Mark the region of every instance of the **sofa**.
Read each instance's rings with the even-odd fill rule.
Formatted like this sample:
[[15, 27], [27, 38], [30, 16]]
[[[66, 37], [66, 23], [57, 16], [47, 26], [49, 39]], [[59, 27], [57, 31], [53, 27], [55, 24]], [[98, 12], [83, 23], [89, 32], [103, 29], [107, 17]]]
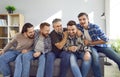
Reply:
[[[30, 73], [30, 77], [35, 77], [37, 72], [38, 64], [38, 60], [32, 60], [31, 63]], [[55, 61], [54, 66], [54, 75], [53, 73], [54, 77], [60, 77], [58, 76], [59, 74], [60, 60], [58, 57]], [[102, 77], [104, 77], [104, 59], [105, 55], [101, 53], [99, 53], [100, 57], [100, 62], [102, 73]], [[87, 77], [94, 77], [93, 72], [91, 67], [90, 69]], [[72, 74], [70, 67], [67, 73], [67, 76], [65, 77], [74, 77]], [[12, 76], [13, 76], [14, 70], [14, 62], [10, 62], [10, 64], [12, 72]], [[78, 60], [78, 64], [81, 65], [81, 60]]]

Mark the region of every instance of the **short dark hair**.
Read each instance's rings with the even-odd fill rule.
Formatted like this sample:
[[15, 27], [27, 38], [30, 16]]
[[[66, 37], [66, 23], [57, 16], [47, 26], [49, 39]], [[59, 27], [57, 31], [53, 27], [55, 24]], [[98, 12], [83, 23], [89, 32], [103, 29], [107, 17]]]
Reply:
[[50, 24], [46, 22], [44, 22], [40, 24], [40, 29], [45, 28], [43, 27], [48, 26], [49, 28]]
[[88, 18], [88, 14], [84, 12], [82, 12], [78, 14], [78, 18], [84, 15]]
[[32, 27], [34, 26], [30, 23], [25, 23], [23, 26], [21, 33], [24, 34], [22, 33], [27, 32], [27, 29]]
[[52, 24], [57, 22], [62, 21], [61, 19], [57, 18], [55, 18], [52, 22]]
[[72, 20], [70, 20], [67, 24], [67, 26], [71, 26], [76, 25], [76, 22]]

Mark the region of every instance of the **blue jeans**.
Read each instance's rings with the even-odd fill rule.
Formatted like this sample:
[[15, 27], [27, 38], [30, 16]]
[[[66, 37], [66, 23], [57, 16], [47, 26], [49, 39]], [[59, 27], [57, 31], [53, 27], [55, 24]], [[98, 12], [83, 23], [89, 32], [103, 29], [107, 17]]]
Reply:
[[92, 47], [91, 48], [92, 52], [91, 56], [92, 54], [92, 65], [93, 73], [95, 77], [102, 77], [102, 75], [100, 65], [99, 55], [96, 49]]
[[39, 62], [38, 66], [37, 75], [36, 77], [44, 77], [45, 67], [45, 62], [46, 56], [47, 55], [43, 54], [39, 57]]
[[46, 56], [46, 64], [45, 73], [45, 77], [53, 77], [53, 76], [54, 62], [56, 58], [61, 58], [60, 69], [59, 77], [66, 77], [66, 75], [67, 71], [70, 66], [70, 59], [69, 61], [70, 57], [70, 53], [65, 51], [61, 51], [63, 52], [56, 52], [58, 53], [53, 52], [49, 52]]
[[35, 52], [32, 51], [30, 51], [24, 54], [21, 53], [16, 59], [15, 62], [15, 68], [14, 77], [29, 77], [30, 64], [31, 60], [33, 60], [34, 59], [33, 54]]
[[95, 46], [93, 47], [97, 50], [96, 51], [103, 53], [109, 58], [111, 59], [118, 64], [120, 70], [120, 55], [113, 50], [112, 48], [108, 47], [101, 47]]
[[[34, 60], [35, 58], [33, 56], [34, 51], [29, 51], [28, 53], [22, 54], [19, 55], [16, 60], [15, 66], [15, 70], [14, 77], [29, 77], [30, 65], [31, 60]], [[45, 54], [42, 55], [38, 58], [36, 58], [40, 60], [39, 61], [37, 73], [37, 77], [44, 77], [45, 61]]]
[[[71, 67], [74, 77], [86, 77], [90, 68], [91, 64], [91, 57], [90, 60], [86, 61], [83, 59], [84, 55], [84, 52], [80, 53], [76, 52], [75, 53], [71, 53], [70, 62]], [[82, 60], [81, 71], [77, 62], [77, 59], [81, 59]]]
[[9, 50], [2, 55], [0, 57], [0, 70], [4, 77], [5, 76], [11, 75], [10, 67], [9, 62], [11, 62], [15, 60], [16, 58], [20, 53], [19, 51], [10, 49], [11, 50]]

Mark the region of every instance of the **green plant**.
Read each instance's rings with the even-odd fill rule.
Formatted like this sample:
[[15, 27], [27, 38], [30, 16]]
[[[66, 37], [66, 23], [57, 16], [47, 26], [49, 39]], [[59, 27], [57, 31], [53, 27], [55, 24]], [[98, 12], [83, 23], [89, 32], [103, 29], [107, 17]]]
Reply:
[[5, 8], [8, 12], [12, 12], [16, 10], [17, 9], [13, 6], [8, 5], [8, 6], [5, 7]]
[[120, 39], [116, 39], [116, 40], [111, 42], [111, 46], [116, 52], [120, 54]]

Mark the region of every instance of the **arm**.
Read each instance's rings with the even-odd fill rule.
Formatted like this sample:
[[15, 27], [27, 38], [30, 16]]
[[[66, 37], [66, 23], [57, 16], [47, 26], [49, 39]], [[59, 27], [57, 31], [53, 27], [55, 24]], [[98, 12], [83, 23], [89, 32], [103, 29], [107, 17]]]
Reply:
[[107, 41], [108, 43], [108, 39], [109, 40], [105, 34], [102, 30], [101, 28], [100, 30], [100, 27], [96, 25], [94, 25], [94, 34], [97, 36], [95, 37], [100, 39], [99, 40], [95, 40], [91, 41], [85, 40], [85, 45], [92, 45], [105, 44]]
[[106, 42], [102, 40], [92, 41], [84, 40], [85, 45], [89, 45], [88, 46], [92, 45], [105, 44]]
[[51, 51], [52, 49], [51, 38], [48, 38], [48, 42], [49, 46], [48, 47], [48, 51]]
[[56, 43], [55, 44], [55, 45], [58, 49], [62, 49], [65, 44], [66, 44], [67, 39], [68, 35], [67, 37], [67, 32], [63, 32], [64, 36], [62, 40], [60, 42]]
[[8, 44], [4, 47], [3, 52], [5, 52], [13, 46], [14, 46], [15, 43], [17, 46], [17, 43], [16, 39], [18, 38], [14, 37]]

